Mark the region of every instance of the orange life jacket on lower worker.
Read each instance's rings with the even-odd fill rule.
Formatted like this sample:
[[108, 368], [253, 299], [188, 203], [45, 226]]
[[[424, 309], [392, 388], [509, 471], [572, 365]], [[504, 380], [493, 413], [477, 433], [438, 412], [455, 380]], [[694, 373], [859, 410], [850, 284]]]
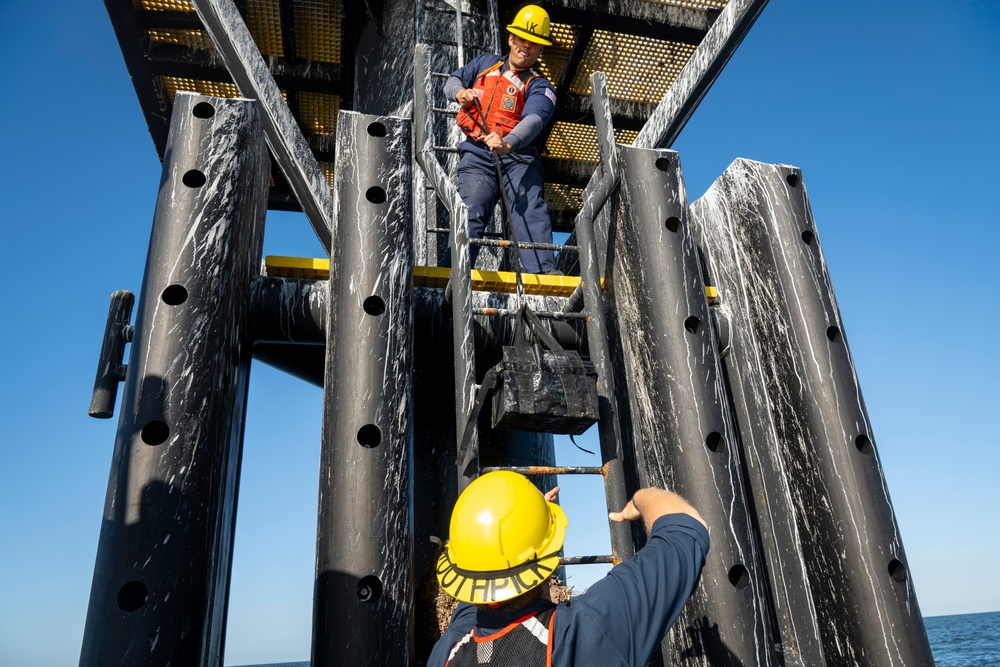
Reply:
[[[501, 74], [500, 70], [505, 61], [501, 61], [477, 75], [473, 87], [485, 118], [485, 123], [488, 130], [504, 138], [520, 121], [528, 86], [533, 79], [542, 75], [534, 69], [515, 71], [509, 69]], [[483, 132], [480, 123], [479, 111], [474, 104], [459, 110], [456, 119], [459, 126], [472, 139], [479, 140], [489, 132]]]

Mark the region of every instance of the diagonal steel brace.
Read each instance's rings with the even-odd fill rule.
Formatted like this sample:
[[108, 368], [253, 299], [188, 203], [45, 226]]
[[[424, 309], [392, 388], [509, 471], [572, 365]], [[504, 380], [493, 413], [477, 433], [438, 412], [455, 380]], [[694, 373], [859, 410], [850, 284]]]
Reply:
[[335, 220], [334, 195], [310, 148], [233, 0], [191, 0], [235, 83], [244, 97], [257, 100], [261, 108], [263, 124], [267, 142], [275, 159], [282, 170], [323, 248], [330, 254]]

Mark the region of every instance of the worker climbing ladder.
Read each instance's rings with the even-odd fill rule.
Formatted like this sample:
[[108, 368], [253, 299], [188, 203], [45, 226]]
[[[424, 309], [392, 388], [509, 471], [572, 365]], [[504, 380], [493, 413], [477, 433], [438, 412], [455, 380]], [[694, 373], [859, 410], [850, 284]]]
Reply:
[[[449, 213], [452, 244], [451, 300], [454, 344], [458, 489], [462, 489], [480, 473], [501, 468], [532, 475], [583, 474], [601, 475], [609, 511], [618, 511], [628, 502], [621, 439], [614, 406], [614, 384], [608, 350], [593, 220], [615, 185], [614, 146], [605, 75], [597, 72], [592, 77], [593, 99], [598, 118], [602, 160], [601, 189], [587, 202], [577, 221], [578, 246], [554, 245], [559, 252], [578, 252], [584, 275], [577, 295], [566, 302], [584, 305], [580, 313], [568, 307], [560, 311], [532, 311], [527, 305], [520, 278], [515, 307], [503, 309], [473, 307], [469, 248], [472, 244], [502, 246], [516, 252], [539, 245], [487, 239], [468, 239], [468, 212], [453, 183], [443, 169], [432, 141], [432, 82], [435, 75], [430, 72], [428, 45], [417, 45], [415, 56], [414, 122], [416, 159]], [[551, 335], [541, 320], [586, 321], [592, 370], [586, 405], [579, 410], [592, 416], [589, 423], [556, 418], [542, 424], [531, 424], [531, 415], [519, 419], [494, 413], [495, 425], [507, 417], [511, 429], [574, 433], [596, 420], [601, 444], [602, 467], [529, 466], [525, 467], [504, 466], [480, 468], [478, 415], [490, 393], [499, 392], [493, 403], [501, 410], [518, 402], [507, 398], [516, 391], [519, 364], [535, 362], [531, 374], [581, 376], [582, 362], [578, 366]], [[488, 372], [481, 383], [476, 383], [473, 317], [516, 317], [517, 344], [504, 349], [504, 361]], [[620, 562], [633, 556], [634, 550], [630, 526], [610, 522], [612, 554], [563, 558], [563, 564]], [[572, 411], [563, 392], [562, 416]], [[567, 383], [556, 380], [551, 385], [565, 387]]]

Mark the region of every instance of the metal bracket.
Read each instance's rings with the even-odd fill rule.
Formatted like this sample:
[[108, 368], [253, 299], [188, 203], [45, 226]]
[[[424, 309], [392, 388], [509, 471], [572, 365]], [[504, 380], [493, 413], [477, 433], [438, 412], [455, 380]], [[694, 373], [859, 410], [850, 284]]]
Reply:
[[111, 301], [95, 381], [91, 404], [88, 413], [91, 417], [105, 419], [113, 416], [119, 383], [126, 379], [127, 367], [122, 361], [125, 345], [132, 341], [134, 329], [129, 323], [135, 299], [132, 291], [120, 290], [111, 294]]

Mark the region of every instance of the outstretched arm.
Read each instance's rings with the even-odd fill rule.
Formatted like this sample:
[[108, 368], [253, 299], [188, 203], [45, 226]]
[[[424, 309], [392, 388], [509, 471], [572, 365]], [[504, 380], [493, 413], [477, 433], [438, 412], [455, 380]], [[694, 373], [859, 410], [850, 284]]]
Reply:
[[648, 487], [638, 490], [622, 511], [609, 513], [609, 518], [615, 522], [633, 521], [641, 518], [644, 523], [647, 533], [651, 532], [653, 523], [662, 516], [669, 514], [686, 514], [694, 518], [707, 528], [707, 524], [698, 511], [679, 495], [673, 492], [653, 487]]

